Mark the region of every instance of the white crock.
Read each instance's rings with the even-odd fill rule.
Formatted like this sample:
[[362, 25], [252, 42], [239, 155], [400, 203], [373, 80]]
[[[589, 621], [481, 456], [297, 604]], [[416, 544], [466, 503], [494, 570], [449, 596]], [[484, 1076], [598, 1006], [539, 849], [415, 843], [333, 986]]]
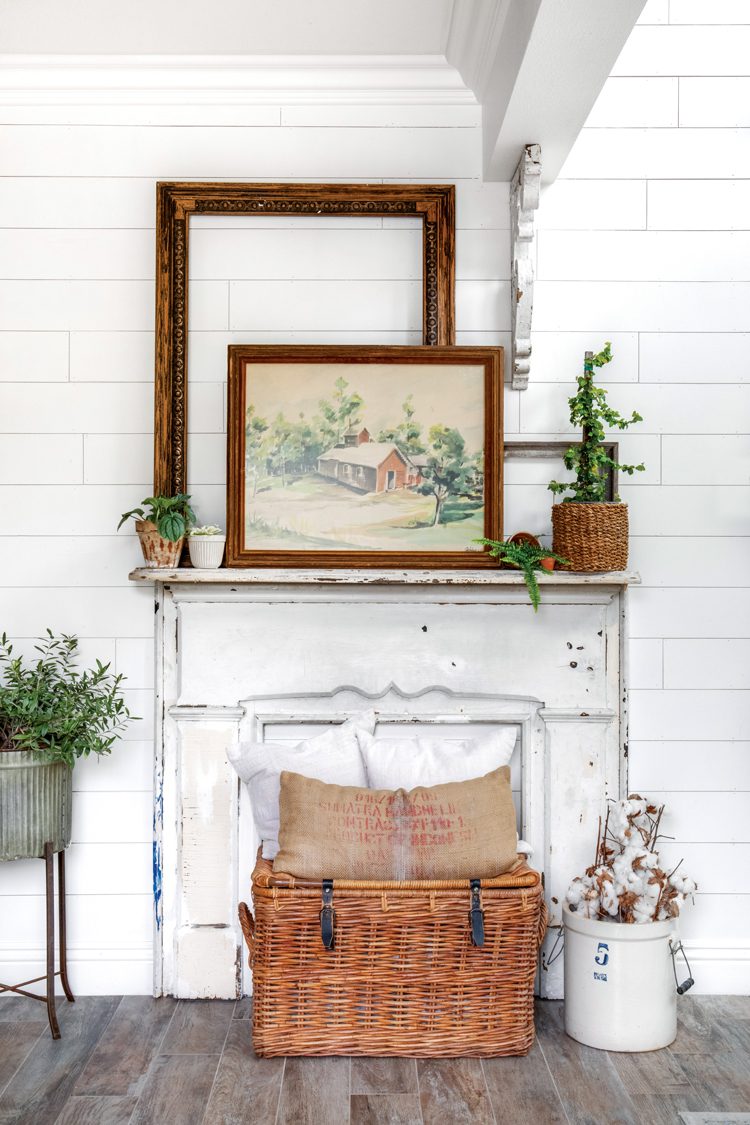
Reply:
[[565, 930], [564, 962], [565, 1030], [573, 1039], [592, 1047], [614, 1051], [650, 1051], [668, 1046], [676, 1038], [676, 985], [670, 944], [676, 941], [676, 919], [640, 924], [626, 924], [584, 918], [564, 904], [563, 911]]

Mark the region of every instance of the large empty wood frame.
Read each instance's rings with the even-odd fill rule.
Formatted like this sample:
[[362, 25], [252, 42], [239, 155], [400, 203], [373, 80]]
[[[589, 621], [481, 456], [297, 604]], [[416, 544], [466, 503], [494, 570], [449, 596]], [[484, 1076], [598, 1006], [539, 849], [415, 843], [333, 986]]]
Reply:
[[186, 491], [187, 455], [189, 220], [192, 214], [326, 215], [421, 218], [423, 226], [423, 344], [448, 346], [454, 343], [454, 289], [455, 187], [449, 185], [264, 184], [166, 182], [157, 184], [156, 249], [155, 440], [154, 493], [171, 495]]

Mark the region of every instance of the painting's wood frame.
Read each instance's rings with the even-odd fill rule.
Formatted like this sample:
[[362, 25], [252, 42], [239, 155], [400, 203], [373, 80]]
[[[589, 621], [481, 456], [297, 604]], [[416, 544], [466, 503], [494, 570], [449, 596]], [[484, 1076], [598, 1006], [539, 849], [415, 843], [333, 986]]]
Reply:
[[227, 494], [227, 567], [354, 567], [377, 568], [393, 567], [474, 569], [498, 565], [486, 552], [440, 551], [269, 551], [247, 550], [244, 545], [245, 479], [244, 446], [246, 407], [245, 363], [250, 362], [305, 363], [424, 364], [439, 366], [469, 364], [485, 367], [485, 419], [484, 536], [498, 540], [502, 534], [503, 392], [504, 355], [501, 347], [437, 347], [261, 345], [229, 345], [228, 351]]
[[423, 226], [423, 344], [437, 346], [455, 343], [455, 189], [453, 185], [373, 184], [278, 184], [163, 182], [157, 184], [156, 239], [156, 302], [154, 495], [173, 495], [186, 491], [187, 459], [189, 222], [191, 214], [326, 215], [421, 218]]

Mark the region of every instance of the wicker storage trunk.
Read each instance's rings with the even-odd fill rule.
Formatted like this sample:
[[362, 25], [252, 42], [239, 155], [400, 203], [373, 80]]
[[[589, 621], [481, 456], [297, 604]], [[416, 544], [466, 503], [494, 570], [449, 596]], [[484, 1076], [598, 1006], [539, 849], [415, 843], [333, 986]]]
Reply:
[[548, 918], [539, 875], [524, 865], [507, 875], [480, 883], [484, 945], [472, 944], [470, 882], [335, 882], [333, 886], [334, 942], [332, 949], [324, 947], [321, 930], [322, 886], [273, 873], [270, 862], [259, 859], [252, 880], [254, 919], [243, 902], [239, 916], [248, 944], [253, 975], [253, 1043], [257, 1055], [476, 1056], [522, 1055], [529, 1051], [534, 1039], [533, 990], [539, 949]]

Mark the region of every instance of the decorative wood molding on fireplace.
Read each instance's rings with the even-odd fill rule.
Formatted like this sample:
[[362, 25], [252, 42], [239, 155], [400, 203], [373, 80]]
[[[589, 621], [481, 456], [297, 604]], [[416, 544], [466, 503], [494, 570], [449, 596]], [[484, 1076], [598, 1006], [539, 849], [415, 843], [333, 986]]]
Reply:
[[257, 215], [320, 214], [422, 219], [423, 229], [423, 343], [429, 345], [452, 345], [455, 341], [455, 189], [453, 185], [373, 184], [276, 184], [163, 182], [157, 185], [156, 240], [156, 313], [154, 494], [174, 495], [186, 491], [187, 459], [189, 220], [192, 214], [210, 215], [247, 214]]
[[[140, 568], [131, 578], [155, 583], [157, 618], [157, 705], [155, 776], [155, 993], [189, 997], [235, 997], [243, 991], [243, 969], [236, 906], [245, 895], [256, 844], [248, 803], [227, 760], [226, 747], [243, 738], [300, 738], [359, 709], [374, 706], [386, 723], [442, 724], [450, 737], [464, 737], [466, 725], [514, 723], [519, 727], [514, 782], [523, 835], [535, 849], [534, 864], [544, 871], [553, 929], [560, 924], [560, 905], [571, 874], [589, 862], [590, 841], [606, 799], [626, 792], [627, 690], [626, 645], [626, 589], [636, 574], [543, 575], [540, 613], [533, 616], [521, 575], [504, 571], [148, 571]], [[563, 987], [559, 963], [540, 977], [543, 995], [559, 996]]]

